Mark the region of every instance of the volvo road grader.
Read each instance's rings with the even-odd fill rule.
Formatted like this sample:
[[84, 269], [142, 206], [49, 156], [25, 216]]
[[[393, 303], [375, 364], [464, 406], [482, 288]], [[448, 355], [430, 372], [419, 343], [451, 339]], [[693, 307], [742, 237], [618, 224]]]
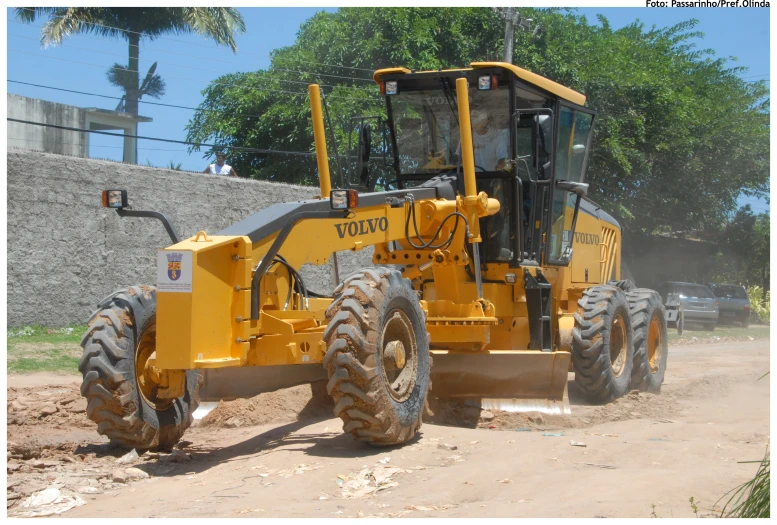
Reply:
[[[385, 136], [392, 181], [376, 185], [364, 168], [354, 184], [332, 190], [319, 86], [309, 86], [321, 198], [272, 205], [223, 230], [180, 239], [162, 213], [130, 209], [125, 190], [105, 190], [102, 204], [121, 216], [159, 217], [174, 243], [158, 251], [157, 286], [131, 286], [104, 299], [90, 319], [80, 366], [88, 415], [114, 443], [143, 449], [172, 447], [192, 422], [204, 377], [203, 399], [230, 399], [324, 378], [345, 432], [374, 445], [398, 445], [411, 439], [420, 427], [428, 396], [460, 399], [484, 408], [568, 413], [568, 372], [573, 371], [577, 390], [591, 402], [606, 403], [633, 389], [659, 392], [667, 360], [666, 322], [659, 294], [620, 280], [621, 233], [617, 221], [586, 197], [585, 169], [590, 156], [595, 113], [585, 106], [584, 95], [511, 64], [478, 62], [465, 69], [420, 71], [397, 68], [378, 70], [373, 76], [386, 103]], [[303, 264], [323, 265], [339, 252], [360, 250], [373, 246], [372, 265], [335, 281], [330, 295], [313, 294], [299, 273]], [[362, 125], [357, 158], [369, 161], [369, 126]]]

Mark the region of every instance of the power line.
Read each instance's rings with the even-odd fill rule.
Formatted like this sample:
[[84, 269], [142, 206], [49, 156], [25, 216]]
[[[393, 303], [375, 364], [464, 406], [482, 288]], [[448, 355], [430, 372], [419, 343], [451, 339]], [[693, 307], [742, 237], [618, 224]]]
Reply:
[[[255, 89], [261, 91], [276, 92], [308, 97], [308, 93], [302, 92], [296, 92], [284, 90], [264, 88], [255, 86], [245, 86], [237, 84], [215, 81], [211, 84], [237, 87], [240, 89]], [[9, 51], [63, 61], [96, 67], [104, 68], [104, 65], [78, 61], [59, 57], [48, 56], [43, 54], [8, 48]], [[336, 95], [326, 94], [330, 98], [358, 101], [362, 101], [367, 100], [351, 97], [347, 97]], [[202, 79], [195, 79], [183, 77], [167, 76], [167, 78], [190, 81], [197, 81]], [[333, 88], [353, 89], [361, 92], [358, 88], [341, 86], [326, 86]], [[116, 68], [120, 70], [139, 73], [140, 71], [122, 68]], [[379, 100], [379, 97], [373, 97], [370, 99]]]
[[65, 130], [70, 131], [92, 133], [117, 137], [130, 138], [196, 146], [198, 148], [205, 147], [268, 154], [283, 154], [303, 156], [314, 156], [317, 154], [310, 152], [274, 150], [233, 146], [225, 144], [217, 144], [199, 143], [154, 137], [143, 136], [128, 134], [121, 134], [104, 131], [86, 129], [24, 120], [7, 117], [7, 121]]
[[[158, 151], [182, 153], [186, 153], [186, 150], [180, 150], [160, 148], [138, 148], [139, 151]], [[124, 146], [97, 145], [89, 143], [89, 148], [101, 148], [124, 149]], [[43, 143], [48, 142], [43, 140], [38, 140], [23, 138], [8, 138], [8, 140]], [[54, 142], [55, 144], [64, 145], [81, 146], [86, 144], [63, 142]], [[125, 135], [115, 134], [118, 137], [122, 137]]]
[[[374, 71], [373, 69], [353, 67], [319, 63], [315, 62], [290, 59], [281, 59], [301, 63], [305, 63], [317, 65], [362, 71], [366, 71], [370, 73]], [[108, 29], [112, 29], [128, 33], [132, 33], [144, 36], [143, 32], [137, 32], [120, 28], [92, 22], [79, 21], [78, 23], [80, 24], [103, 27]], [[162, 40], [168, 40], [204, 48], [213, 49], [212, 47], [202, 44], [194, 43], [172, 38], [158, 36], [157, 39]], [[244, 51], [243, 53], [254, 56], [273, 59], [271, 55], [266, 55]], [[34, 11], [33, 9], [25, 8], [20, 8], [30, 11]], [[33, 25], [20, 22], [15, 22], [25, 25]], [[61, 16], [56, 17], [52, 16], [51, 18], [65, 18]], [[42, 28], [45, 26], [33, 26], [34, 27]]]
[[[32, 83], [8, 79], [7, 82], [60, 91], [90, 96], [112, 99], [116, 100], [120, 100], [124, 97], [113, 96], [86, 92]], [[140, 100], [137, 102], [141, 103], [158, 106], [198, 111], [210, 113], [217, 113], [227, 115], [229, 114], [223, 111], [185, 106]], [[252, 114], [240, 114], [240, 117], [249, 117], [262, 118], [262, 115]], [[244, 86], [248, 88], [249, 86]]]
[[[314, 72], [309, 72], [287, 69], [275, 68], [272, 70], [308, 75], [316, 75], [322, 77], [329, 77], [363, 82], [374, 83], [372, 80], [325, 74]], [[188, 69], [223, 74], [222, 71], [198, 67], [184, 65], [176, 63], [163, 61], [157, 61], [150, 59], [139, 59], [139, 61], [150, 62], [156, 62], [160, 64]], [[123, 58], [127, 58], [126, 55], [122, 55], [115, 53], [111, 53], [83, 47], [75, 46], [68, 44], [61, 44], [61, 46], [105, 55]], [[10, 33], [7, 35], [30, 40], [37, 40], [30, 37]], [[276, 78], [277, 81], [304, 84], [304, 82], [298, 82]], [[336, 86], [326, 85], [322, 84], [322, 87], [334, 87]], [[131, 71], [135, 71], [122, 68], [122, 70]]]
[[[60, 44], [61, 46], [100, 54], [105, 55], [118, 57], [127, 59], [127, 55], [123, 55], [119, 54], [96, 50], [94, 49], [76, 46], [69, 44]], [[217, 73], [221, 73], [220, 71], [209, 69], [183, 65], [175, 63], [169, 62], [155, 61], [162, 64], [170, 66], [196, 70]], [[33, 38], [10, 33], [7, 35], [30, 40], [37, 40]], [[148, 62], [156, 62], [152, 59], [138, 58], [139, 61]]]
[[[118, 100], [121, 100], [123, 97], [105, 95], [74, 90], [25, 82], [8, 79], [7, 82], [60, 91], [83, 95], [99, 97]], [[139, 100], [139, 103], [147, 104], [166, 107], [199, 111], [226, 114], [226, 112], [185, 106], [161, 103]], [[252, 117], [261, 118], [261, 115], [249, 114], [241, 114], [240, 117]]]
[[374, 85], [374, 80], [362, 79], [358, 79], [350, 77], [320, 73], [316, 72], [305, 72], [296, 70], [292, 70], [280, 68], [273, 68], [272, 71], [280, 71], [296, 73], [304, 74], [315, 75], [322, 77], [327, 77], [343, 79], [355, 81], [356, 80], [369, 83]]
[[[216, 70], [208, 69], [182, 65], [169, 62], [157, 62], [170, 66], [215, 73], [224, 74], [229, 74]], [[96, 50], [63, 44], [62, 46], [111, 56], [124, 57], [124, 55], [120, 55], [113, 53], [109, 53]], [[296, 81], [279, 78], [272, 78], [273, 81], [291, 83], [309, 86], [309, 82]], [[305, 75], [332, 76], [334, 75], [323, 75], [315, 73], [282, 69], [281, 71], [285, 71]], [[320, 87], [348, 89], [358, 89], [360, 88], [340, 85], [339, 86], [320, 84]], [[123, 68], [115, 68], [122, 71], [141, 73], [140, 71]], [[37, 55], [55, 59], [66, 60], [61, 58], [45, 55], [35, 54]], [[184, 80], [194, 80], [186, 78], [169, 76], [166, 78], [172, 78]], [[147, 59], [141, 59], [146, 62], [150, 62], [153, 60]], [[25, 51], [13, 49], [12, 51], [19, 52]], [[347, 77], [333, 76], [336, 78], [349, 78]], [[90, 65], [98, 66], [98, 64], [92, 64]], [[101, 68], [106, 66], [99, 65]]]

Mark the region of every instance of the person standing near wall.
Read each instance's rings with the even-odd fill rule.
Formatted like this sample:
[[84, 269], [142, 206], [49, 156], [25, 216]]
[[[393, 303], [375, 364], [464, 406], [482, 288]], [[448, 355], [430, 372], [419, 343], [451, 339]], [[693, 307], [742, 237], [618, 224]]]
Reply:
[[225, 164], [225, 154], [220, 151], [216, 153], [216, 162], [207, 166], [203, 173], [225, 176], [236, 177], [238, 176], [235, 170], [229, 165]]

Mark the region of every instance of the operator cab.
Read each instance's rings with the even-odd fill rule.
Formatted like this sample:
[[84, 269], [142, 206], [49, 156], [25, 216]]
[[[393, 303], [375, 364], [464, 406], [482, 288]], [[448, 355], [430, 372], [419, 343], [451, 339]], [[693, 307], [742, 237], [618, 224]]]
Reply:
[[588, 186], [584, 184], [585, 168], [590, 150], [594, 113], [583, 106], [585, 96], [507, 63], [472, 63], [472, 69], [413, 72], [406, 69], [388, 69], [377, 71], [375, 77], [386, 100], [386, 137], [390, 147], [394, 180], [384, 184], [385, 188], [402, 189], [418, 186], [451, 184], [455, 193], [464, 194], [460, 132], [455, 83], [458, 78], [468, 78], [470, 114], [477, 191], [499, 200], [502, 205], [498, 214], [480, 220], [483, 239], [481, 258], [484, 263], [507, 263], [511, 266], [548, 264], [567, 265], [571, 257], [571, 243], [579, 201]]

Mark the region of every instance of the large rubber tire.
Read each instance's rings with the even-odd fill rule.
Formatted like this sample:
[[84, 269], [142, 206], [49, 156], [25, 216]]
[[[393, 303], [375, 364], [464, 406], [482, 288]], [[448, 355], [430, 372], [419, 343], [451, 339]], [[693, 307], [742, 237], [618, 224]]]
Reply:
[[704, 326], [705, 330], [710, 331], [715, 331], [717, 323], [704, 323]]
[[625, 293], [620, 288], [610, 285], [598, 285], [585, 290], [582, 297], [578, 302], [578, 310], [574, 315], [575, 322], [572, 332], [572, 360], [576, 386], [587, 400], [594, 403], [606, 403], [624, 395], [629, 391], [633, 362], [633, 339], [629, 307]]
[[[328, 349], [323, 362], [329, 377], [327, 391], [335, 400], [334, 414], [343, 420], [343, 430], [357, 439], [375, 445], [394, 445], [403, 443], [413, 438], [420, 427], [430, 383], [431, 358], [429, 354], [429, 336], [426, 330], [424, 313], [409, 280], [403, 278], [398, 271], [384, 267], [361, 270], [350, 275], [335, 289], [334, 300], [326, 312], [328, 324], [323, 336]], [[398, 340], [402, 342], [406, 359], [404, 367], [387, 365], [389, 353], [396, 350], [396, 342], [387, 350], [388, 343]]]
[[98, 425], [97, 432], [110, 438], [111, 443], [124, 447], [142, 449], [169, 449], [178, 442], [193, 420], [192, 414], [199, 404], [198, 391], [203, 380], [197, 370], [186, 371], [185, 394], [176, 400], [160, 401], [158, 410], [140, 393], [135, 363], [140, 341], [155, 342], [156, 324], [156, 288], [147, 286], [134, 286], [115, 293], [103, 300], [88, 322], [88, 328], [81, 341], [84, 352], [78, 366], [83, 376], [81, 392], [87, 401], [87, 416]]
[[625, 292], [629, 292], [637, 288], [634, 282], [629, 279], [620, 280], [616, 281], [615, 280], [608, 282], [608, 285], [615, 286], [621, 289]]
[[627, 293], [632, 321], [634, 352], [631, 385], [632, 389], [659, 394], [664, 378], [668, 355], [668, 342], [665, 312], [661, 297], [656, 291], [649, 289], [636, 289]]

